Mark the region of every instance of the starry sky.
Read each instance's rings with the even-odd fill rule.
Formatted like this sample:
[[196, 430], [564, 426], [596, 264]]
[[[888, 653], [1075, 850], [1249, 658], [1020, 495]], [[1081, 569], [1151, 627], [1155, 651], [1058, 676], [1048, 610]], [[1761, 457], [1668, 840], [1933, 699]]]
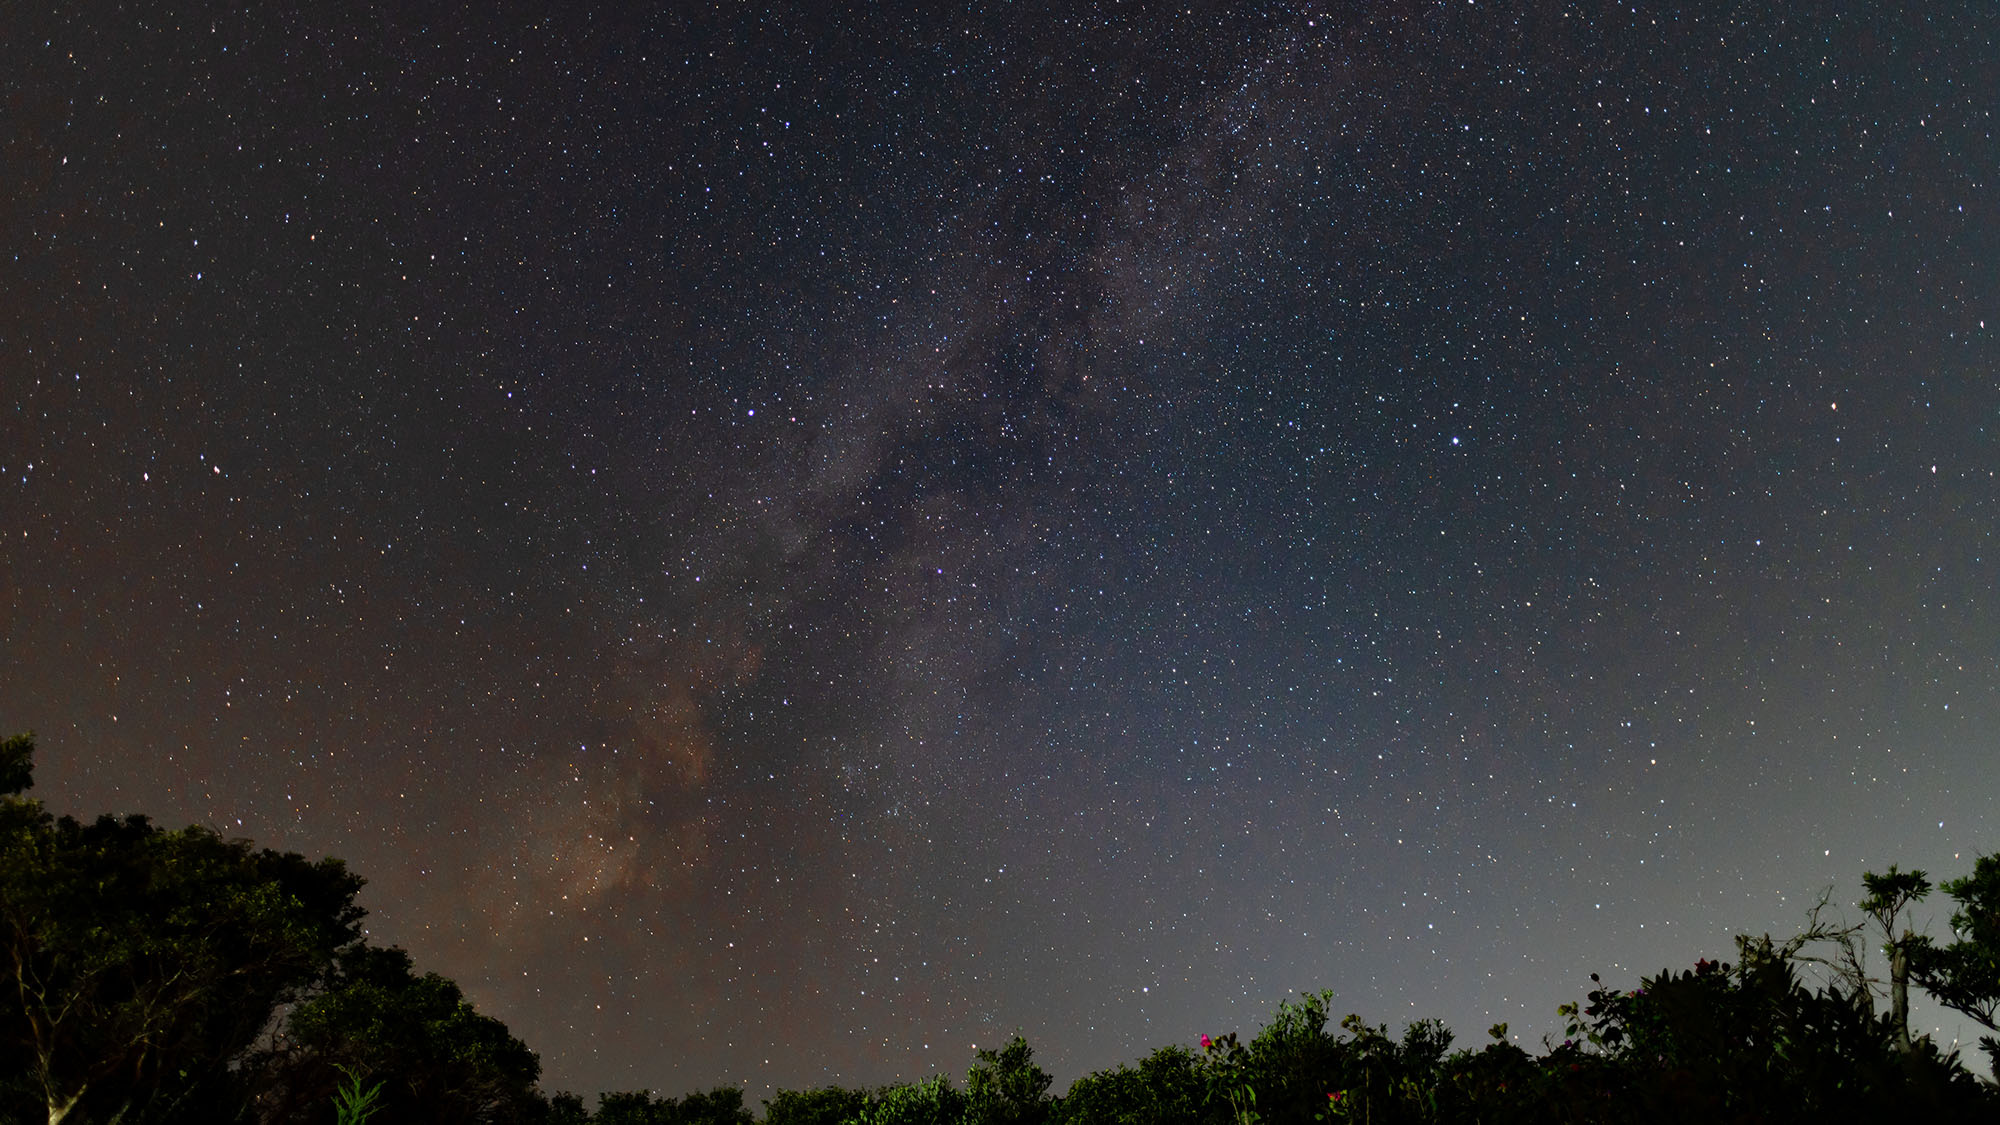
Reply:
[[29, 5], [0, 39], [0, 726], [39, 734], [38, 795], [58, 812], [139, 811], [353, 864], [376, 941], [403, 945], [542, 1054], [548, 1089], [792, 1088], [953, 1074], [1018, 1028], [1059, 1081], [1208, 1032], [1255, 1031], [1283, 996], [1322, 988], [1375, 1022], [1441, 1017], [1469, 1044], [1502, 1019], [1531, 1045], [1588, 986], [1733, 953], [1732, 933], [1794, 932], [1820, 889], [1851, 905], [1862, 869], [1898, 862], [1950, 878], [2000, 844], [2000, 541], [1999, 15], [1990, 5], [1478, 3], [1189, 3], [663, 4], [613, 7]]

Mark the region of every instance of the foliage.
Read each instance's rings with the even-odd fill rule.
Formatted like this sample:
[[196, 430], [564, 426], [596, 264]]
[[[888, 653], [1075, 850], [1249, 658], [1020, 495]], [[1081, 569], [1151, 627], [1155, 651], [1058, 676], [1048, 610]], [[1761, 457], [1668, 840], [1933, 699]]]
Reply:
[[[32, 784], [33, 742], [24, 736], [0, 741], [0, 968], [9, 1002], [0, 1008], [0, 1119], [118, 1124], [363, 1125], [372, 1118], [454, 1125], [753, 1125], [741, 1090], [727, 1086], [677, 1099], [644, 1092], [604, 1093], [594, 1114], [574, 1094], [541, 1095], [538, 1057], [437, 973], [418, 974], [406, 952], [370, 947], [358, 938], [360, 881], [337, 862], [272, 852], [198, 828], [164, 832], [142, 817], [56, 820], [23, 794]], [[1331, 992], [1288, 999], [1247, 1043], [1232, 1032], [1079, 1078], [1060, 1099], [1022, 1036], [975, 1054], [962, 1093], [942, 1077], [872, 1091], [780, 1091], [765, 1108], [764, 1125], [1238, 1125], [1324, 1121], [1398, 1125], [1739, 1121], [1773, 1125], [1902, 1116], [1941, 1121], [2000, 1120], [2000, 1089], [1972, 1078], [1955, 1054], [1907, 1033], [1907, 981], [2000, 1033], [2000, 855], [1980, 857], [1971, 875], [1941, 885], [1956, 902], [1951, 943], [1939, 944], [1904, 923], [1932, 887], [1924, 871], [1864, 873], [1860, 909], [1882, 934], [1890, 961], [1890, 1012], [1878, 1016], [1859, 924], [1822, 920], [1831, 890], [1791, 939], [1739, 938], [1736, 965], [1706, 960], [1614, 989], [1596, 977], [1585, 1001], [1560, 1007], [1569, 1038], [1536, 1057], [1510, 1041], [1503, 1023], [1480, 1051], [1452, 1050], [1452, 1034], [1432, 1019], [1409, 1024], [1398, 1037], [1351, 1014], [1330, 1028]], [[2000, 1063], [2000, 1038], [1981, 1041]]]
[[834, 1087], [805, 1091], [781, 1090], [765, 1105], [764, 1125], [839, 1125], [860, 1113], [867, 1103], [867, 1095], [863, 1092]]
[[1736, 966], [1703, 960], [1691, 971], [1665, 971], [1627, 992], [1600, 986], [1589, 993], [1587, 1006], [1564, 1005], [1571, 1037], [1568, 1084], [1572, 1102], [1605, 1114], [1614, 1106], [1635, 1120], [1732, 1120], [1797, 1121], [1847, 1119], [1858, 1113], [1927, 1112], [1947, 1121], [1975, 1111], [1986, 1097], [1952, 1057], [1943, 1056], [1927, 1039], [1900, 1050], [1890, 1020], [1876, 1017], [1857, 997], [1833, 989], [1809, 990], [1799, 983], [1793, 967], [1765, 939], [1739, 941], [1743, 961]]
[[951, 1086], [942, 1076], [919, 1083], [892, 1086], [870, 1097], [865, 1107], [852, 1118], [853, 1125], [958, 1125], [964, 1118], [967, 1106], [965, 1095]]
[[1902, 872], [1892, 864], [1885, 875], [1866, 871], [1862, 876], [1867, 895], [1858, 906], [1874, 920], [1883, 933], [1891, 971], [1891, 1025], [1899, 1049], [1909, 1051], [1912, 1045], [1908, 1029], [1908, 986], [1910, 978], [1910, 953], [1920, 944], [1917, 936], [1906, 927], [1898, 932], [1899, 915], [1929, 894], [1931, 886], [1923, 871]]
[[1198, 1120], [1208, 1089], [1201, 1058], [1185, 1047], [1172, 1045], [1158, 1049], [1134, 1066], [1122, 1065], [1080, 1077], [1054, 1106], [1050, 1121], [1066, 1125], [1171, 1125]]
[[537, 1125], [752, 1125], [754, 1118], [745, 1107], [742, 1090], [732, 1087], [719, 1087], [706, 1092], [691, 1093], [680, 1099], [665, 1096], [654, 1097], [648, 1090], [600, 1093], [597, 1111], [593, 1114], [585, 1112], [581, 1098], [574, 1094], [558, 1093], [549, 1099], [546, 1112]]
[[1327, 1027], [1332, 993], [1317, 993], [1281, 1003], [1273, 1019], [1248, 1045], [1240, 1045], [1235, 1034], [1203, 1039], [1207, 1094], [1204, 1120], [1237, 1123], [1356, 1119], [1370, 1122], [1437, 1121], [1442, 1067], [1452, 1036], [1441, 1024], [1431, 1019], [1408, 1025], [1400, 1039], [1392, 1038], [1385, 1026], [1370, 1026], [1354, 1014], [1343, 1018], [1338, 1036]]
[[[2000, 1031], [2000, 853], [1977, 858], [1972, 875], [1944, 882], [1942, 889], [1958, 903], [1950, 922], [1956, 941], [1939, 947], [1924, 939], [1913, 941], [1910, 953], [1913, 978], [1939, 1002], [1968, 1016], [1990, 1030]], [[2000, 1074], [2000, 1038], [1982, 1036], [1981, 1045]]]
[[1052, 1101], [1048, 1093], [1053, 1078], [1033, 1063], [1031, 1049], [1023, 1037], [1016, 1034], [1003, 1048], [976, 1050], [976, 1060], [968, 1074], [966, 1096], [968, 1125], [1042, 1125], [1049, 1117]]
[[[228, 1064], [254, 1042], [278, 1008], [321, 978], [338, 950], [356, 941], [361, 910], [352, 902], [362, 882], [336, 860], [312, 861], [226, 839], [202, 827], [164, 832], [142, 816], [102, 817], [90, 824], [50, 817], [35, 801], [0, 796], [0, 956], [6, 992], [19, 1000], [0, 1009], [0, 1055], [26, 1071], [11, 1084], [31, 1089], [53, 1124], [67, 1117], [162, 1121], [229, 1114], [237, 1079]], [[23, 789], [33, 745], [10, 739], [4, 755], [15, 793]]]
[[358, 945], [342, 952], [334, 979], [325, 990], [298, 1004], [285, 1021], [283, 1032], [269, 1049], [252, 1057], [249, 1069], [266, 1076], [259, 1109], [265, 1120], [290, 1121], [298, 1106], [320, 1103], [338, 1083], [338, 1075], [357, 1068], [376, 1077], [382, 1088], [382, 1104], [391, 1120], [419, 1120], [445, 1125], [453, 1123], [532, 1121], [545, 1112], [533, 1085], [540, 1071], [537, 1057], [498, 1021], [475, 1011], [454, 983], [434, 973], [415, 975], [409, 955], [400, 949]]
[[17, 795], [32, 787], [32, 761], [34, 744], [32, 735], [24, 733], [0, 739], [0, 796]]
[[670, 1122], [674, 1125], [751, 1125], [753, 1117], [744, 1106], [743, 1091], [734, 1087], [717, 1087], [705, 1093], [692, 1093], [681, 1099]]
[[671, 1098], [656, 1100], [646, 1091], [600, 1093], [598, 1109], [591, 1119], [594, 1125], [665, 1125], [668, 1115], [677, 1103]]
[[1501, 1022], [1488, 1030], [1492, 1041], [1479, 1051], [1460, 1050], [1446, 1057], [1440, 1065], [1439, 1078], [1430, 1101], [1431, 1121], [1475, 1121], [1491, 1125], [1537, 1122], [1550, 1118], [1548, 1073], [1543, 1064], [1507, 1039], [1507, 1025]]
[[542, 1125], [587, 1125], [591, 1117], [580, 1096], [563, 1090], [548, 1098], [548, 1109]]
[[1140, 1071], [1124, 1066], [1082, 1077], [1059, 1103], [1052, 1121], [1128, 1125], [1335, 1121], [1384, 1125], [1474, 1122], [1496, 1125], [1537, 1122], [1838, 1121], [1895, 1113], [1947, 1121], [1996, 1119], [1996, 1096], [1926, 1038], [1900, 1050], [1889, 1018], [1876, 1018], [1864, 989], [1807, 988], [1797, 978], [1795, 963], [1809, 942], [1851, 938], [1854, 928], [1822, 926], [1815, 917], [1813, 929], [1796, 940], [1741, 939], [1739, 966], [1703, 960], [1690, 971], [1664, 971], [1627, 991], [1598, 982], [1585, 1003], [1562, 1006], [1571, 1039], [1537, 1058], [1508, 1041], [1505, 1024], [1489, 1030], [1493, 1041], [1478, 1051], [1451, 1051], [1451, 1034], [1437, 1021], [1418, 1021], [1397, 1036], [1350, 1015], [1335, 1034], [1327, 1028], [1328, 993], [1282, 1003], [1272, 1021], [1246, 1045], [1233, 1034], [1202, 1039], [1202, 1054], [1159, 1052], [1154, 1057], [1183, 1063], [1163, 1070], [1180, 1081], [1143, 1080]]
[[383, 1084], [378, 1082], [364, 1088], [360, 1074], [349, 1071], [347, 1083], [337, 1088], [334, 1099], [337, 1125], [364, 1125], [380, 1108], [379, 1101]]
[[[1281, 1002], [1270, 1023], [1251, 1040], [1243, 1067], [1250, 1093], [1230, 1099], [1236, 1121], [1262, 1116], [1277, 1121], [1305, 1121], [1326, 1108], [1328, 1092], [1338, 1089], [1350, 1049], [1328, 1029], [1333, 993], [1320, 992]], [[1218, 1052], [1218, 1059], [1227, 1059], [1229, 1052]]]
[[1859, 905], [1893, 941], [1899, 915], [1910, 906], [1926, 897], [1932, 887], [1924, 871], [1901, 872], [1893, 863], [1884, 875], [1865, 871], [1862, 878], [1867, 895]]

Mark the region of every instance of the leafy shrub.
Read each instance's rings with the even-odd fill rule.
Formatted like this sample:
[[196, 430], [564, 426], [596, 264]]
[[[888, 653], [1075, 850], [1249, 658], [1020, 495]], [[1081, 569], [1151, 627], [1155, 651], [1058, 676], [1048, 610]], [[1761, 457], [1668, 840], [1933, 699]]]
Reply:
[[764, 1125], [840, 1125], [856, 1116], [865, 1108], [868, 1100], [865, 1092], [832, 1087], [807, 1091], [780, 1090], [765, 1106]]
[[960, 1125], [967, 1108], [965, 1096], [940, 1076], [921, 1083], [892, 1086], [870, 1098], [867, 1105], [852, 1120], [854, 1125]]

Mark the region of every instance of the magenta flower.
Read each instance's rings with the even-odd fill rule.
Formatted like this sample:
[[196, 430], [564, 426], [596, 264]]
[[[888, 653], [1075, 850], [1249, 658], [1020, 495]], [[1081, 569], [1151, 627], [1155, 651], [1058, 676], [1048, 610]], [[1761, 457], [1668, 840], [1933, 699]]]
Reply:
[[1209, 1035], [1203, 1034], [1200, 1038], [1200, 1043], [1204, 1050], [1210, 1049], [1212, 1045], [1212, 1041]]

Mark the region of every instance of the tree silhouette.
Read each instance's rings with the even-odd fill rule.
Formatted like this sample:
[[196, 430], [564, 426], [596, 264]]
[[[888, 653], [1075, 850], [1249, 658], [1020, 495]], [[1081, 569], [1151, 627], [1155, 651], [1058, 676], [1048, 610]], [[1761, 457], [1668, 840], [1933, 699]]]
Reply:
[[[93, 1119], [164, 1117], [226, 1096], [233, 1078], [227, 1065], [254, 1042], [277, 1006], [300, 995], [323, 975], [338, 950], [356, 941], [361, 910], [352, 902], [362, 883], [337, 860], [309, 861], [296, 854], [260, 850], [199, 827], [164, 832], [142, 816], [102, 817], [90, 824], [50, 817], [36, 801], [0, 795], [0, 970], [9, 1002], [0, 1008], [0, 1051], [19, 1059], [51, 1125], [78, 1113]], [[32, 742], [11, 738], [0, 752], [0, 772], [16, 795], [31, 781]]]
[[1123, 1065], [1079, 1077], [1055, 1106], [1053, 1119], [1066, 1125], [1166, 1125], [1197, 1120], [1207, 1089], [1201, 1058], [1186, 1047], [1171, 1045], [1157, 1049], [1134, 1066]]
[[17, 795], [32, 787], [32, 760], [34, 745], [32, 734], [23, 733], [0, 740], [0, 795]]
[[1053, 1078], [1033, 1063], [1031, 1049], [1023, 1037], [1016, 1034], [1003, 1048], [976, 1050], [976, 1060], [968, 1074], [966, 1097], [968, 1105], [967, 1121], [973, 1125], [1040, 1125], [1048, 1118], [1051, 1100], [1047, 1092]]
[[1868, 894], [1858, 906], [1874, 920], [1883, 933], [1891, 974], [1891, 1021], [1899, 1049], [1907, 1053], [1912, 1047], [1908, 1026], [1908, 987], [1910, 975], [1910, 953], [1920, 940], [1906, 925], [1898, 934], [1898, 918], [1908, 907], [1928, 896], [1931, 886], [1924, 871], [1901, 872], [1892, 863], [1886, 874], [1864, 873], [1862, 879]]
[[965, 1096], [940, 1075], [923, 1082], [891, 1086], [870, 1097], [866, 1106], [850, 1120], [851, 1125], [962, 1125], [967, 1105]]
[[806, 1091], [780, 1090], [765, 1106], [764, 1125], [841, 1125], [861, 1111], [868, 1101], [865, 1092], [832, 1087]]
[[[1959, 904], [1950, 921], [1956, 940], [1942, 947], [1921, 938], [1911, 944], [1912, 974], [1921, 986], [1946, 1006], [1958, 1011], [1992, 1031], [2000, 1031], [1995, 1012], [2000, 1012], [2000, 853], [1977, 858], [1972, 875], [1944, 882], [1941, 888]], [[2000, 1072], [2000, 1040], [1991, 1035], [1981, 1036], [1980, 1045]]]
[[433, 973], [415, 974], [410, 956], [401, 949], [358, 945], [343, 952], [330, 986], [293, 1007], [271, 1047], [250, 1059], [246, 1068], [262, 1077], [258, 1116], [270, 1122], [287, 1122], [331, 1097], [343, 1074], [355, 1072], [381, 1084], [384, 1118], [448, 1125], [533, 1121], [546, 1111], [534, 1085], [540, 1070], [538, 1058], [497, 1020], [477, 1012], [452, 981]]
[[[451, 1125], [755, 1125], [739, 1088], [722, 1087], [678, 1099], [637, 1092], [603, 1094], [594, 1114], [573, 1094], [541, 1095], [538, 1057], [437, 973], [419, 974], [405, 951], [369, 947], [359, 937], [358, 879], [339, 862], [257, 849], [200, 827], [165, 832], [142, 816], [54, 819], [31, 799], [33, 739], [0, 739], [0, 1123], [46, 1118], [52, 1125], [324, 1125], [345, 1090], [347, 1119], [364, 1117], [363, 1092], [385, 1121]], [[1736, 1121], [1820, 1123], [1901, 1115], [1936, 1121], [2000, 1120], [2000, 1087], [1978, 1082], [1951, 1052], [1908, 1030], [1908, 982], [2000, 1034], [2000, 854], [1980, 857], [1970, 875], [1941, 884], [1956, 903], [1948, 945], [1916, 933], [1908, 915], [1932, 888], [1924, 871], [1864, 872], [1863, 922], [1832, 919], [1830, 887], [1793, 938], [1739, 937], [1737, 965], [1701, 960], [1692, 971], [1663, 971], [1626, 990], [1595, 982], [1586, 1002], [1561, 1006], [1570, 1038], [1532, 1056], [1496, 1025], [1484, 1049], [1452, 1051], [1452, 1034], [1434, 1019], [1412, 1022], [1399, 1037], [1352, 1014], [1330, 1029], [1331, 992], [1283, 1001], [1270, 1022], [1246, 1043], [1232, 1033], [1079, 1078], [1060, 1099], [1022, 1036], [975, 1054], [963, 1092], [941, 1077], [874, 1090], [780, 1091], [765, 1108], [764, 1125], [1227, 1125], [1244, 1122], [1364, 1121], [1376, 1125]], [[1862, 935], [1879, 928], [1890, 960], [1890, 1012], [1878, 1016]], [[1980, 1041], [2000, 1065], [2000, 1036]]]

